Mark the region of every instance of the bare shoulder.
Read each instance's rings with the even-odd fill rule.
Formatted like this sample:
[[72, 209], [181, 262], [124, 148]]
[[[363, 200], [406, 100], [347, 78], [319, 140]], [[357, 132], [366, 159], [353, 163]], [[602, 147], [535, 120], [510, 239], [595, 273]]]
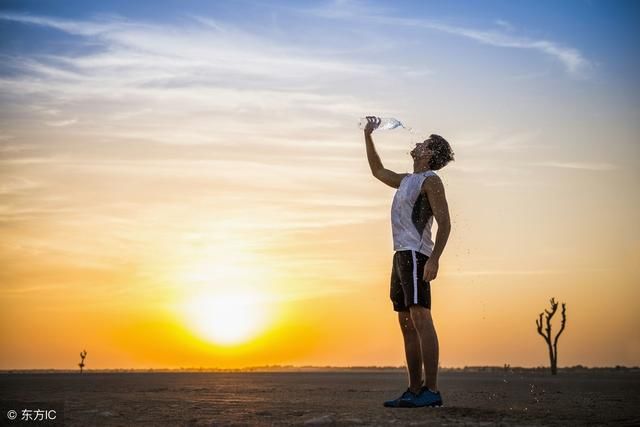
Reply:
[[444, 193], [444, 185], [442, 180], [436, 173], [431, 175], [427, 176], [423, 182], [422, 187], [422, 191], [426, 193]]
[[449, 213], [448, 204], [442, 179], [437, 174], [432, 174], [424, 180], [422, 188], [428, 199], [433, 212], [433, 214], [438, 224], [442, 224], [449, 223]]

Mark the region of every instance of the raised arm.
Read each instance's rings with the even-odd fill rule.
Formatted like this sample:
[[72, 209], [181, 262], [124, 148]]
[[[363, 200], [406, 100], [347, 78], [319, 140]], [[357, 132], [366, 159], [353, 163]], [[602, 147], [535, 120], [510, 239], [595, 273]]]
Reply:
[[368, 122], [364, 130], [367, 157], [372, 174], [378, 179], [384, 183], [394, 188], [398, 188], [402, 179], [408, 174], [399, 174], [385, 168], [382, 163], [379, 156], [376, 151], [371, 135], [372, 132], [377, 128], [380, 123], [380, 118], [372, 116], [367, 116]]
[[425, 266], [424, 273], [424, 281], [434, 280], [437, 275], [439, 267], [439, 260], [446, 245], [450, 233], [451, 227], [448, 205], [445, 194], [443, 183], [439, 177], [436, 175], [427, 177], [423, 184], [422, 189], [427, 195], [433, 214], [438, 226], [434, 247], [432, 253]]

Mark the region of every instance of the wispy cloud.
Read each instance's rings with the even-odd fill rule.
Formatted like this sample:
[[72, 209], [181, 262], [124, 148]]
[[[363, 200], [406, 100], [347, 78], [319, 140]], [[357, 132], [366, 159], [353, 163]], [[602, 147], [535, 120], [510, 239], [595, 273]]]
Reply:
[[34, 181], [34, 180], [19, 176], [5, 176], [0, 184], [0, 194], [5, 196], [19, 194], [28, 193], [34, 189], [39, 188], [43, 185]]
[[55, 121], [49, 121], [45, 122], [46, 126], [57, 127], [64, 127], [72, 125], [78, 122], [78, 120], [74, 118], [74, 119], [63, 120]]
[[590, 62], [586, 59], [580, 51], [574, 48], [565, 46], [553, 41], [543, 39], [537, 40], [514, 36], [489, 30], [480, 30], [433, 23], [421, 23], [425, 27], [465, 37], [479, 42], [485, 44], [500, 47], [524, 49], [535, 50], [553, 57], [561, 62], [569, 73], [575, 76], [579, 75], [583, 72], [590, 66]]
[[610, 163], [601, 163], [579, 162], [540, 162], [538, 163], [532, 163], [532, 165], [539, 166], [555, 168], [571, 169], [591, 171], [608, 171], [618, 169], [618, 166]]
[[549, 39], [535, 39], [516, 35], [511, 24], [503, 20], [494, 21], [503, 30], [481, 29], [453, 25], [435, 20], [430, 20], [392, 16], [392, 13], [372, 13], [370, 8], [351, 2], [338, 1], [330, 4], [328, 7], [307, 9], [303, 12], [331, 19], [346, 19], [392, 26], [400, 26], [427, 29], [463, 37], [487, 45], [498, 47], [522, 49], [536, 51], [550, 56], [559, 61], [570, 75], [578, 77], [585, 75], [586, 71], [591, 67], [591, 63], [580, 50]]
[[467, 133], [459, 136], [456, 142], [456, 146], [464, 149], [467, 153], [474, 152], [507, 152], [524, 151], [535, 147], [539, 147], [543, 145], [540, 141], [540, 131], [515, 131], [509, 132], [505, 130], [485, 130], [472, 133]]
[[20, 22], [50, 27], [72, 34], [87, 36], [93, 36], [121, 29], [124, 23], [114, 22], [92, 22], [68, 20], [57, 18], [52, 18], [44, 16], [36, 16], [27, 14], [7, 13], [0, 13], [0, 19]]
[[578, 271], [583, 272], [603, 272], [610, 271], [607, 269], [587, 269], [581, 268], [579, 269], [550, 269], [528, 270], [485, 270], [463, 271], [451, 271], [443, 273], [443, 276], [508, 276], [553, 275], [574, 274]]
[[514, 26], [510, 23], [507, 21], [500, 19], [498, 19], [494, 21], [496, 25], [497, 25], [504, 29], [505, 30], [510, 31], [514, 30]]
[[[136, 68], [148, 71], [158, 70], [147, 81], [163, 77], [171, 77], [161, 72], [170, 69], [183, 72], [178, 74], [201, 77], [207, 76], [203, 71], [215, 71], [217, 76], [224, 72], [236, 72], [246, 75], [292, 78], [309, 73], [319, 77], [327, 73], [349, 73], [361, 75], [385, 71], [374, 63], [364, 67], [359, 63], [346, 60], [338, 60], [306, 54], [300, 49], [272, 42], [259, 36], [228, 26], [223, 30], [221, 25], [208, 18], [192, 16], [194, 26], [174, 27], [172, 32], [165, 26], [124, 20], [115, 16], [103, 21], [72, 21], [56, 18], [4, 13], [0, 15], [0, 19], [50, 27], [75, 35], [100, 39], [108, 49], [101, 53], [74, 57], [50, 57], [65, 62], [76, 71], [96, 70], [100, 67], [113, 68]], [[70, 71], [62, 67], [35, 61], [23, 64], [45, 73]], [[67, 74], [71, 78], [80, 76]]]
[[[358, 117], [365, 111], [380, 110], [381, 106], [351, 90], [345, 90], [345, 81], [362, 82], [374, 79], [379, 82], [391, 81], [399, 73], [414, 77], [428, 75], [429, 69], [416, 71], [409, 67], [364, 62], [343, 55], [319, 54], [203, 17], [193, 16], [185, 23], [176, 26], [135, 22], [114, 16], [92, 20], [71, 20], [22, 14], [2, 13], [0, 19], [53, 28], [91, 41], [92, 49], [79, 54], [52, 53], [34, 55], [4, 56], [4, 65], [20, 72], [0, 77], [0, 92], [19, 100], [28, 108], [44, 116], [41, 122], [53, 127], [73, 126], [86, 132], [101, 133], [106, 119], [118, 120], [117, 133], [183, 144], [217, 143], [238, 139], [271, 140], [294, 135], [308, 140], [333, 128], [347, 117]], [[51, 112], [74, 119], [51, 120]], [[114, 129], [109, 129], [109, 135], [114, 138]], [[184, 125], [177, 130], [176, 121]]]

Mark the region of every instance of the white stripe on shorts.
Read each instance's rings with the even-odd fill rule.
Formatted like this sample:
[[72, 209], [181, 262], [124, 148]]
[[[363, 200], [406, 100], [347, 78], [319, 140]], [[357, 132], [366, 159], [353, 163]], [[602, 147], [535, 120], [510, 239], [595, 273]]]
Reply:
[[411, 254], [412, 252], [413, 266], [413, 273], [414, 293], [414, 304], [417, 304], [418, 302], [417, 276], [417, 262], [415, 253], [412, 249]]

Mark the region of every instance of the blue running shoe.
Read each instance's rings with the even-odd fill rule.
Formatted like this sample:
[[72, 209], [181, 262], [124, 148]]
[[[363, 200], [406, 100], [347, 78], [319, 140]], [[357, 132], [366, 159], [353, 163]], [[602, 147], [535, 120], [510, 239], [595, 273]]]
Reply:
[[407, 399], [413, 396], [417, 396], [412, 392], [411, 393], [410, 388], [407, 388], [405, 392], [399, 397], [395, 399], [386, 401], [384, 402], [384, 406], [387, 407], [399, 407], [398, 403], [399, 403], [401, 399]]
[[442, 406], [443, 404], [442, 398], [440, 392], [434, 392], [430, 390], [424, 385], [418, 394], [411, 393], [405, 398], [401, 398], [398, 402], [398, 407], [431, 407]]

